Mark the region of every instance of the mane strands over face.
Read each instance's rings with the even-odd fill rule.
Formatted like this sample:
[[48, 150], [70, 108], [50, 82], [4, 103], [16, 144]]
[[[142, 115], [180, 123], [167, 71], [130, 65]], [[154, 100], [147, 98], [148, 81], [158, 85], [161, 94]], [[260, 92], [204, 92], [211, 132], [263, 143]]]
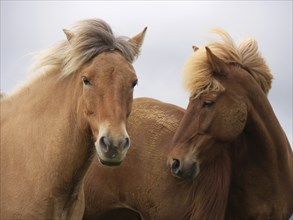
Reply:
[[61, 69], [61, 77], [65, 77], [75, 72], [83, 65], [102, 52], [117, 50], [121, 52], [128, 61], [132, 63], [139, 53], [137, 45], [136, 45], [126, 37], [115, 37], [109, 25], [105, 21], [98, 19], [88, 19], [77, 22], [70, 30], [64, 30], [67, 36], [67, 39], [52, 47], [40, 53], [35, 63], [32, 67], [32, 71], [36, 71], [46, 67], [46, 71], [50, 71], [51, 67], [55, 68], [58, 67]]
[[[221, 41], [216, 41], [212, 42], [206, 46], [219, 58], [228, 64], [233, 63], [238, 64], [250, 72], [265, 93], [267, 94], [270, 88], [273, 77], [270, 70], [265, 61], [259, 52], [257, 42], [252, 38], [248, 38], [242, 42], [237, 47], [230, 35], [221, 29], [213, 29], [212, 32], [217, 34], [221, 37]], [[194, 98], [195, 98], [205, 93], [215, 91], [223, 91], [224, 87], [213, 77], [213, 72], [207, 58], [205, 46], [193, 52], [186, 64], [183, 71], [184, 81], [183, 80], [184, 85]]]

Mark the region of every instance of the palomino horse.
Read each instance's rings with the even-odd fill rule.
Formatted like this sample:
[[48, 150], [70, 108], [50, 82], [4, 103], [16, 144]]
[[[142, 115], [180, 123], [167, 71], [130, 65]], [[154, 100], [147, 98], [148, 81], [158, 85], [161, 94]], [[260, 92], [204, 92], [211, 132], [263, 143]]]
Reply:
[[[236, 47], [229, 35], [220, 30], [216, 31], [223, 37], [224, 42], [215, 42], [198, 50], [185, 68], [187, 87], [193, 90], [187, 112], [174, 106], [149, 100], [135, 100], [128, 124], [128, 129], [132, 142], [132, 149], [128, 152], [128, 156], [122, 166], [114, 170], [101, 166], [96, 159], [90, 167], [85, 180], [85, 195], [86, 205], [84, 219], [166, 219], [170, 220], [189, 219], [288, 219], [293, 210], [292, 197], [292, 153], [286, 137], [275, 117], [266, 95], [270, 87], [271, 77], [269, 69], [257, 50], [257, 43], [252, 39], [248, 39]], [[173, 178], [167, 171], [164, 159], [170, 151], [168, 163], [174, 175], [181, 178]], [[171, 140], [180, 122], [181, 124], [173, 140]], [[219, 60], [213, 53], [222, 58], [225, 62]], [[217, 128], [216, 122], [224, 127]], [[171, 141], [174, 148], [171, 152]], [[192, 69], [191, 64], [196, 65]]]
[[82, 219], [84, 206], [83, 199], [82, 180], [89, 166], [96, 148], [101, 163], [109, 165], [119, 165], [125, 156], [130, 144], [130, 140], [126, 130], [126, 122], [132, 106], [133, 89], [137, 82], [137, 78], [132, 63], [138, 55], [144, 38], [145, 30], [131, 39], [114, 36], [109, 25], [100, 19], [90, 19], [78, 22], [71, 30], [63, 30], [68, 38], [59, 44], [43, 53], [35, 64], [34, 69], [43, 71], [40, 75], [21, 87], [15, 92], [1, 99], [1, 219]]
[[219, 30], [214, 30], [221, 36], [223, 40], [210, 43], [207, 47], [200, 47], [191, 57], [184, 68], [184, 80], [186, 87], [190, 92], [190, 100], [186, 112], [172, 141], [172, 150], [168, 156], [168, 161], [172, 174], [177, 177], [191, 179], [199, 184], [199, 189], [196, 193], [197, 202], [194, 207], [195, 219], [288, 219], [293, 212], [293, 157], [292, 150], [284, 132], [280, 125], [266, 96], [271, 86], [272, 76], [268, 67], [259, 52], [256, 41], [251, 38], [247, 39], [237, 46], [226, 32]]

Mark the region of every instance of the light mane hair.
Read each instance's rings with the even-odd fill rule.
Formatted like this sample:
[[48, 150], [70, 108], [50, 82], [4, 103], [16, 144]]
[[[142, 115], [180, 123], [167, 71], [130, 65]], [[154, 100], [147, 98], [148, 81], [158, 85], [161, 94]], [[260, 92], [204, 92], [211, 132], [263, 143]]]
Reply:
[[85, 19], [77, 22], [69, 31], [70, 35], [70, 39], [63, 40], [51, 48], [43, 51], [38, 54], [35, 62], [31, 68], [31, 72], [39, 71], [46, 72], [57, 69], [61, 70], [60, 77], [65, 77], [73, 73], [97, 55], [107, 51], [112, 51], [116, 50], [120, 51], [127, 60], [132, 63], [139, 53], [137, 45], [127, 37], [121, 36], [115, 37], [110, 26], [104, 21], [100, 19]]
[[214, 78], [212, 69], [208, 61], [205, 47], [207, 46], [215, 55], [227, 64], [237, 64], [246, 69], [255, 79], [265, 93], [266, 95], [270, 89], [273, 77], [268, 66], [258, 50], [258, 46], [257, 41], [250, 37], [241, 42], [239, 45], [236, 45], [230, 35], [222, 29], [216, 28], [211, 31], [221, 37], [221, 41], [215, 41], [205, 46], [198, 48], [191, 56], [188, 60], [183, 70], [183, 83], [185, 87], [190, 93], [192, 97], [196, 98], [203, 94], [215, 91], [223, 91], [225, 88], [221, 84], [221, 83]]

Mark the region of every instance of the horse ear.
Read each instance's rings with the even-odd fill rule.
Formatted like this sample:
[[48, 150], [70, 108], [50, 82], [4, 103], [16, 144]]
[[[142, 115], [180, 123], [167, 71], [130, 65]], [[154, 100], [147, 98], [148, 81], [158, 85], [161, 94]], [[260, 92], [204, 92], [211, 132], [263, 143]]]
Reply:
[[192, 48], [195, 53], [199, 48], [197, 46], [193, 45]]
[[133, 48], [135, 52], [135, 56], [138, 56], [141, 46], [142, 46], [145, 35], [147, 28], [146, 26], [143, 31], [133, 37], [128, 40], [130, 41], [128, 41]]
[[65, 29], [63, 29], [63, 33], [64, 32], [66, 36], [68, 41], [70, 41], [73, 36], [73, 35], [69, 30]]
[[210, 64], [212, 68], [213, 72], [218, 73], [223, 73], [223, 71], [226, 65], [225, 64], [222, 60], [212, 53], [212, 52], [208, 47], [204, 47], [206, 48], [206, 52], [208, 60], [208, 61]]

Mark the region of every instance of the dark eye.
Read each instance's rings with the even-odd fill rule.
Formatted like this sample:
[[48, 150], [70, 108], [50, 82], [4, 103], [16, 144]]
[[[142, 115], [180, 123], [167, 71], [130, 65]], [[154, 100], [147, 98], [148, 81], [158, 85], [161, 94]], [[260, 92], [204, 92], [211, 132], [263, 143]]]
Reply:
[[131, 85], [132, 89], [133, 88], [137, 85], [138, 81], [137, 79], [133, 81]]
[[214, 102], [209, 100], [205, 100], [203, 103], [203, 107], [211, 107], [214, 103]]
[[85, 86], [86, 85], [92, 85], [90, 80], [85, 76], [82, 76], [82, 80]]

